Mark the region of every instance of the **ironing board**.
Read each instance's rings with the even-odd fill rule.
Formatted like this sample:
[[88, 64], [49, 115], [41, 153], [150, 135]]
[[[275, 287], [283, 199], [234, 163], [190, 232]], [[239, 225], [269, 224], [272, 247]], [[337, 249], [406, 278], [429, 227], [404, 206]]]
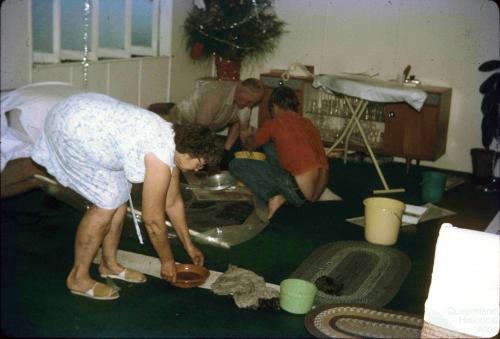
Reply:
[[[344, 154], [346, 157], [350, 137], [355, 127], [357, 127], [363, 140], [365, 146], [376, 169], [384, 188], [380, 190], [374, 190], [373, 193], [389, 193], [404, 192], [403, 188], [390, 189], [381, 170], [376, 158], [368, 141], [359, 119], [365, 111], [369, 101], [389, 103], [396, 102], [405, 102], [420, 112], [427, 96], [426, 92], [420, 89], [405, 87], [395, 82], [391, 82], [373, 79], [365, 76], [353, 75], [348, 76], [338, 75], [315, 75], [312, 87], [321, 89], [330, 94], [339, 93], [345, 95], [346, 102], [351, 114], [351, 117], [345, 127], [340, 136], [332, 146], [327, 151], [327, 156], [340, 143], [345, 140], [344, 146], [345, 150]], [[355, 97], [359, 99], [357, 105], [353, 105]]]

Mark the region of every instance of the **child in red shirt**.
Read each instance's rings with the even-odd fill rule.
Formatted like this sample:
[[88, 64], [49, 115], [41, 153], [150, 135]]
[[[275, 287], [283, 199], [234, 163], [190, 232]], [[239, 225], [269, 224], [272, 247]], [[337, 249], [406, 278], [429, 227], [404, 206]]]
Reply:
[[271, 218], [276, 211], [287, 201], [296, 206], [300, 206], [306, 201], [314, 202], [318, 199], [327, 187], [329, 172], [328, 161], [318, 132], [310, 120], [301, 116], [297, 113], [299, 106], [299, 101], [293, 90], [288, 87], [282, 86], [274, 89], [269, 100], [269, 108], [272, 118], [264, 123], [254, 136], [249, 132], [242, 132], [242, 139], [245, 139], [245, 148], [252, 150], [262, 146], [266, 155], [266, 161], [246, 159], [234, 159], [229, 166], [231, 172], [248, 186], [256, 195], [260, 199], [268, 203], [268, 217]]

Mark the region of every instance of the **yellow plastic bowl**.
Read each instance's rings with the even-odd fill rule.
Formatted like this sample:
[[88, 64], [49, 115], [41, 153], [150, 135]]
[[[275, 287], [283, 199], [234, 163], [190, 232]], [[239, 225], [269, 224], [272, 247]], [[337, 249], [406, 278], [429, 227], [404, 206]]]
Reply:
[[240, 151], [235, 153], [235, 157], [241, 159], [263, 160], [267, 159], [265, 154], [261, 152], [247, 151]]

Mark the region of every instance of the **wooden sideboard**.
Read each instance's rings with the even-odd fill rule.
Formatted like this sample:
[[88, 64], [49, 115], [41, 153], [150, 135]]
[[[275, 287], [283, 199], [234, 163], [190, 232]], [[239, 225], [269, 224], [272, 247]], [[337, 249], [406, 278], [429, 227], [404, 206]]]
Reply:
[[384, 104], [384, 113], [385, 129], [383, 143], [383, 153], [389, 155], [401, 157], [408, 159], [426, 160], [435, 161], [446, 152], [446, 145], [452, 88], [421, 86], [420, 88], [427, 92], [428, 96], [421, 110], [417, 111], [405, 103]]
[[[449, 118], [452, 89], [443, 87], [427, 86], [419, 86], [428, 96], [420, 112], [405, 103], [383, 103], [383, 139], [378, 145], [373, 147], [374, 153], [405, 158], [410, 163], [412, 159], [435, 161], [445, 153]], [[283, 85], [291, 87], [298, 96], [300, 103], [300, 114], [304, 115], [309, 107], [309, 98], [317, 89], [312, 88], [312, 78], [302, 77], [290, 77], [289, 81], [284, 81], [279, 74], [265, 73], [260, 76], [265, 90], [263, 99], [259, 107], [259, 118], [258, 125], [260, 126], [271, 117], [268, 110], [268, 100], [273, 88]], [[332, 141], [324, 140], [325, 146], [331, 145]]]

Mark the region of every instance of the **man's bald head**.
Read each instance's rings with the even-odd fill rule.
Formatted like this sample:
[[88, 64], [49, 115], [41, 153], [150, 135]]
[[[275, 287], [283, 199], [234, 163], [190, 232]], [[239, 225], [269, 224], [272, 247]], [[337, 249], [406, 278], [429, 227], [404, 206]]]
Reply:
[[235, 92], [234, 101], [237, 106], [241, 109], [246, 107], [251, 108], [259, 104], [262, 99], [264, 93], [264, 89], [262, 83], [257, 79], [253, 78], [249, 78], [240, 82], [237, 87]]

